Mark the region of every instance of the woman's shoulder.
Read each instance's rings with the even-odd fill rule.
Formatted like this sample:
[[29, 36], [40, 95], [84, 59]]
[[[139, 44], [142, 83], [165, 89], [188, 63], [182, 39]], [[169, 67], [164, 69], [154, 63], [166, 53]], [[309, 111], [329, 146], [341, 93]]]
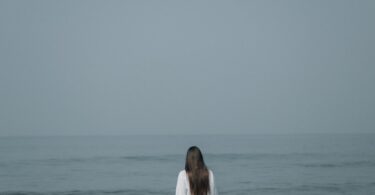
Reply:
[[181, 170], [178, 175], [178, 177], [186, 177], [186, 171], [185, 170]]
[[186, 174], [186, 171], [184, 170], [180, 170], [179, 174]]
[[209, 175], [210, 177], [214, 177], [213, 171], [210, 169], [208, 169]]

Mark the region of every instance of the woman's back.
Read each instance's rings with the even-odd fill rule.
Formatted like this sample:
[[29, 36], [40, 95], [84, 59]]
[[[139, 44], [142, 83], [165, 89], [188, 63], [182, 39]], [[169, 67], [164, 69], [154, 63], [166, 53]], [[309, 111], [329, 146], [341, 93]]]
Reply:
[[200, 150], [197, 146], [193, 146], [188, 149], [186, 156], [185, 169], [179, 172], [176, 188], [176, 195], [216, 195], [214, 176], [212, 171], [205, 165], [204, 161], [203, 156]]
[[[181, 170], [178, 175], [177, 183], [176, 188], [176, 195], [191, 195], [190, 189], [190, 185], [188, 176], [185, 170]], [[216, 189], [215, 186], [215, 182], [213, 173], [210, 169], [209, 171], [209, 178], [210, 192], [206, 195], [217, 195]]]

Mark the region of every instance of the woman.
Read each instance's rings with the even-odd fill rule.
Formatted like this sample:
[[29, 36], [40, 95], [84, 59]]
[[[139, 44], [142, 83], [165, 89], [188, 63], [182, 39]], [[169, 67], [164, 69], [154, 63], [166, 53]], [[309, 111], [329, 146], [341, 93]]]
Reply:
[[176, 189], [176, 195], [217, 195], [217, 193], [214, 184], [214, 176], [211, 170], [206, 167], [202, 154], [199, 148], [195, 146], [193, 146], [188, 149], [186, 157], [185, 170], [180, 171], [177, 182]]

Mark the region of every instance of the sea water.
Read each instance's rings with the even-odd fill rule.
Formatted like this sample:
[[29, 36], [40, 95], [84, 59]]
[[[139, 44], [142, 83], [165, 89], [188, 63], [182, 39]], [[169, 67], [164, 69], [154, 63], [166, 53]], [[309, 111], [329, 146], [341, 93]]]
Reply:
[[186, 151], [189, 146], [196, 145], [201, 148], [207, 166], [214, 172], [216, 186], [220, 195], [252, 194], [267, 195], [274, 194], [289, 195], [348, 194], [365, 195], [375, 194], [375, 134], [322, 134], [294, 135], [287, 135], [142, 135], [120, 136], [64, 136], [0, 137], [0, 195], [21, 195], [25, 194], [40, 195], [89, 195], [119, 195], [174, 194], [178, 172], [184, 168]]

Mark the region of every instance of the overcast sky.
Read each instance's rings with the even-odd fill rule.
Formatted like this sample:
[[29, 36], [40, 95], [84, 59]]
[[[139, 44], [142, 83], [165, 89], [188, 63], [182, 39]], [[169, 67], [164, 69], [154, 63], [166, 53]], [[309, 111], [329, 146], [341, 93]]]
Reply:
[[375, 132], [375, 1], [334, 0], [256, 1], [92, 1], [10, 1], [1, 0], [0, 8], [0, 136], [15, 135], [135, 134], [165, 134], [270, 133]]

